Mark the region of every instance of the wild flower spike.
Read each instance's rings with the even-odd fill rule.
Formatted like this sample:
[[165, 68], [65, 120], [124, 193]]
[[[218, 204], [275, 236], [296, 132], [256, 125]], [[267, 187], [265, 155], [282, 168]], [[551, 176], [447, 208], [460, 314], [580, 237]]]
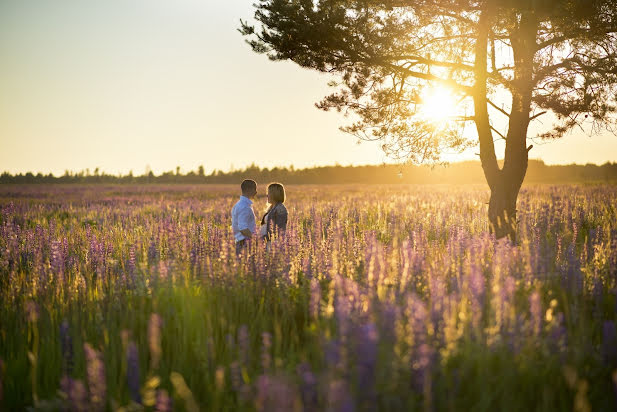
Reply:
[[91, 406], [93, 411], [101, 411], [105, 410], [106, 394], [106, 380], [105, 369], [101, 354], [95, 350], [87, 343], [83, 345], [87, 364], [87, 375]]
[[141, 404], [140, 383], [140, 378], [139, 363], [138, 350], [136, 344], [133, 342], [129, 342], [127, 349], [127, 383], [130, 395], [132, 400], [136, 403]]

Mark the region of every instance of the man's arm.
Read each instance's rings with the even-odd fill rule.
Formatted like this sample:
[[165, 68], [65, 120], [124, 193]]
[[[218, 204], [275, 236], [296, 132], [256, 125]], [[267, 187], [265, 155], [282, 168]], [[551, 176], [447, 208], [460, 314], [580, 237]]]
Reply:
[[247, 208], [241, 210], [238, 216], [238, 227], [241, 234], [247, 238], [252, 238], [253, 234], [250, 228], [254, 226], [255, 222], [255, 218], [254, 214], [251, 209]]

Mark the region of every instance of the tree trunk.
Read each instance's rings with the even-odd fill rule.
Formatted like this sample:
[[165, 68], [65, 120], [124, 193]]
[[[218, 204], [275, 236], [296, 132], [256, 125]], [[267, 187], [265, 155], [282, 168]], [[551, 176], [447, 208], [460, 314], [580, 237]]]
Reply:
[[499, 168], [496, 158], [492, 132], [487, 107], [487, 48], [490, 22], [492, 9], [487, 6], [480, 15], [479, 27], [476, 47], [474, 100], [475, 120], [480, 146], [480, 157], [485, 176], [491, 191], [488, 213], [488, 218], [491, 232], [498, 238], [508, 237], [512, 242], [516, 242], [517, 211], [516, 207], [518, 194], [526, 174], [528, 163], [528, 152], [530, 148], [526, 148], [526, 139], [529, 123], [529, 116], [533, 86], [533, 63], [535, 51], [535, 39], [538, 22], [533, 11], [524, 14], [514, 27], [510, 37], [515, 65], [511, 91], [512, 101], [507, 134], [503, 168]]
[[491, 232], [495, 234], [496, 238], [508, 237], [514, 243], [516, 240], [516, 227], [517, 223], [516, 214], [517, 213], [516, 206], [520, 186], [501, 171], [497, 183], [491, 190], [491, 194], [489, 202], [488, 215], [489, 223]]

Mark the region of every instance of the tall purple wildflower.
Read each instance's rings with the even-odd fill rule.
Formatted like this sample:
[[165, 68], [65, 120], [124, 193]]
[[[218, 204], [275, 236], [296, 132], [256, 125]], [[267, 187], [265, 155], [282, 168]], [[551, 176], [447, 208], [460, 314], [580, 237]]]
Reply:
[[266, 372], [270, 370], [272, 360], [270, 352], [270, 349], [272, 345], [272, 338], [271, 334], [267, 332], [262, 332], [262, 353], [261, 358], [263, 371]]
[[367, 410], [377, 410], [376, 400], [377, 396], [375, 387], [376, 377], [377, 351], [378, 333], [375, 324], [370, 323], [360, 327], [357, 344], [357, 357], [359, 377], [359, 388], [362, 400]]
[[127, 349], [127, 383], [130, 395], [132, 400], [137, 403], [141, 403], [140, 386], [140, 378], [139, 363], [138, 348], [134, 342], [129, 342]]
[[153, 237], [150, 241], [147, 254], [148, 258], [148, 263], [151, 265], [155, 263], [155, 262], [159, 257], [158, 247], [156, 242], [154, 238]]
[[169, 270], [169, 263], [166, 261], [160, 260], [158, 266], [158, 274], [161, 279], [166, 279], [168, 278]]
[[106, 391], [106, 380], [104, 364], [100, 353], [95, 350], [87, 343], [83, 345], [87, 364], [87, 376], [90, 398], [90, 403], [93, 411], [101, 411], [105, 409]]
[[550, 341], [553, 347], [559, 352], [563, 355], [567, 344], [567, 331], [565, 325], [565, 321], [563, 313], [560, 312], [555, 315], [555, 319], [550, 332]]
[[230, 376], [232, 385], [232, 389], [236, 392], [241, 400], [246, 401], [250, 398], [251, 394], [251, 388], [245, 381], [243, 377], [242, 367], [238, 361], [233, 361], [230, 365]]
[[331, 368], [339, 366], [341, 361], [341, 353], [340, 342], [336, 340], [331, 340], [326, 343], [324, 351], [326, 363]]
[[318, 411], [317, 379], [311, 370], [310, 363], [304, 362], [297, 366], [297, 372], [301, 381], [300, 392], [301, 390], [301, 397], [303, 405], [303, 410], [306, 412]]
[[61, 277], [63, 276], [64, 272], [64, 258], [62, 254], [62, 241], [52, 241], [50, 245], [50, 264], [52, 273]]
[[310, 297], [309, 310], [310, 314], [314, 319], [318, 319], [319, 315], [320, 308], [321, 294], [321, 287], [318, 280], [312, 277], [310, 285]]
[[485, 289], [485, 279], [480, 267], [476, 264], [472, 264], [469, 276], [469, 285], [471, 305], [472, 319], [473, 325], [476, 330], [479, 330], [484, 303]]
[[86, 412], [90, 410], [88, 402], [88, 395], [84, 383], [80, 380], [74, 380], [66, 375], [61, 381], [61, 391], [66, 395], [67, 409], [73, 412]]
[[413, 356], [412, 367], [412, 387], [416, 392], [424, 394], [425, 402], [430, 401], [431, 395], [431, 383], [433, 367], [436, 354], [434, 349], [425, 342], [418, 347], [416, 352]]
[[243, 386], [243, 381], [241, 369], [239, 362], [233, 361], [230, 365], [230, 374], [232, 389], [237, 392], [240, 392]]
[[137, 272], [136, 260], [135, 247], [131, 246], [129, 250], [129, 257], [127, 263], [127, 270], [129, 277], [129, 279], [127, 279], [128, 283], [129, 286], [134, 287], [136, 283], [136, 270]]
[[60, 338], [62, 357], [62, 362], [63, 376], [70, 376], [73, 370], [74, 360], [73, 345], [69, 330], [69, 325], [68, 320], [64, 319], [60, 326]]
[[408, 297], [407, 302], [408, 322], [413, 335], [414, 346], [418, 346], [426, 341], [427, 336], [427, 332], [428, 312], [425, 304], [419, 297], [414, 294], [410, 294]]
[[583, 275], [581, 269], [581, 264], [579, 258], [576, 253], [576, 245], [573, 243], [568, 246], [566, 253], [566, 278], [568, 283], [567, 288], [576, 294], [580, 293], [583, 289], [584, 280]]
[[443, 318], [444, 302], [446, 295], [446, 286], [444, 281], [438, 273], [433, 273], [430, 278], [429, 282], [430, 294], [430, 311], [431, 319], [436, 336], [439, 331], [441, 320]]

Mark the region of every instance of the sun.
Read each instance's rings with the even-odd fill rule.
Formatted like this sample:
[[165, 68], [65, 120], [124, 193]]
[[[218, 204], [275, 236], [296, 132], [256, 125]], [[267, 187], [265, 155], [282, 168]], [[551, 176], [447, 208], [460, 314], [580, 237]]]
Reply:
[[439, 86], [436, 86], [425, 89], [421, 96], [422, 103], [419, 108], [419, 114], [428, 121], [435, 122], [443, 122], [449, 120], [456, 114], [457, 104], [456, 98], [450, 89]]

